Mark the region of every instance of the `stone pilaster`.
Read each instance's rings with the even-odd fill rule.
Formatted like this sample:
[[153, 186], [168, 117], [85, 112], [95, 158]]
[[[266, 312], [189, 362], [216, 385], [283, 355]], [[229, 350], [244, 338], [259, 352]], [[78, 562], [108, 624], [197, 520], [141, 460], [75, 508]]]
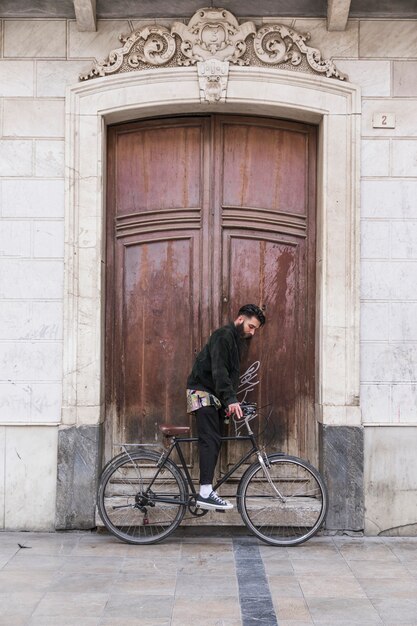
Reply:
[[58, 466], [56, 515], [55, 526], [57, 530], [70, 529], [89, 529], [95, 527], [95, 508], [98, 477], [100, 469], [101, 451], [101, 425], [72, 427], [60, 428], [58, 436]]
[[320, 425], [321, 432], [320, 437], [321, 448], [320, 453], [320, 465], [329, 493], [329, 510], [326, 521], [326, 529], [331, 530], [363, 531], [364, 527], [364, 432], [362, 427], [350, 426], [332, 426]]

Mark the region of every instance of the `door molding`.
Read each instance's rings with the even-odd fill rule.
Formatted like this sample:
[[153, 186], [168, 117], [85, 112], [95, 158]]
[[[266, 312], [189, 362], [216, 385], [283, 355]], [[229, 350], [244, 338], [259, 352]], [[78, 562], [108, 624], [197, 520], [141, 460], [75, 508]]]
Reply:
[[140, 71], [100, 78], [68, 88], [66, 99], [66, 174], [64, 316], [64, 370], [62, 424], [65, 429], [71, 426], [96, 426], [104, 420], [104, 340], [105, 178], [106, 124], [168, 115], [205, 113], [209, 112], [267, 116], [317, 124], [319, 128], [317, 227], [316, 418], [325, 425], [358, 426], [361, 422], [359, 400], [359, 183], [360, 93], [358, 87], [348, 83], [301, 73], [257, 67], [234, 67], [230, 69], [227, 101], [213, 105], [201, 103], [196, 68], [186, 67]]

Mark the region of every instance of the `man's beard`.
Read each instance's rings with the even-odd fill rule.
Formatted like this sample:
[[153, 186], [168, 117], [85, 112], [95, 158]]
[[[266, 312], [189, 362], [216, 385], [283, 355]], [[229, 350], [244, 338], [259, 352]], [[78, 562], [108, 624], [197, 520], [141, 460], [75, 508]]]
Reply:
[[239, 336], [239, 339], [249, 340], [253, 338], [252, 337], [251, 333], [245, 333], [244, 328], [244, 322], [242, 322], [235, 325]]

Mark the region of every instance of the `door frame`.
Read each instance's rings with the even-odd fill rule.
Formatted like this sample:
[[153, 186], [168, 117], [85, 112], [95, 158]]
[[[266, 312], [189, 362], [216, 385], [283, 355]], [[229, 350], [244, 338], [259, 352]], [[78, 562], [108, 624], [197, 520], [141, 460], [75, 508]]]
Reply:
[[[316, 361], [316, 418], [323, 426], [359, 427], [361, 423], [359, 396], [359, 201], [360, 89], [352, 84], [305, 73], [259, 67], [235, 67], [230, 72], [227, 101], [214, 104], [200, 103], [197, 70], [193, 67], [176, 67], [113, 75], [68, 87], [66, 96], [65, 241], [63, 377], [62, 430], [83, 428], [99, 429], [104, 417], [104, 336], [105, 182], [106, 126], [111, 123], [168, 115], [185, 115], [206, 112], [242, 114], [281, 118], [319, 125], [319, 137], [317, 190]], [[77, 480], [76, 474], [65, 473], [72, 460], [63, 462], [58, 449], [57, 528], [63, 527], [64, 512], [69, 505], [64, 493], [69, 480]], [[97, 442], [95, 462], [98, 471], [100, 456]], [[90, 505], [86, 518], [92, 515]]]

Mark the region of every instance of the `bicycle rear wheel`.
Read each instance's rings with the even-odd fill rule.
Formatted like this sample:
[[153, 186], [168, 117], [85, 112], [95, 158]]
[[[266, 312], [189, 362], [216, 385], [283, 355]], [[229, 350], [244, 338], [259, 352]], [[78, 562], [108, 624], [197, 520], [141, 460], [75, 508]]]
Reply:
[[98, 492], [98, 510], [105, 526], [115, 536], [125, 542], [135, 544], [151, 544], [165, 539], [178, 527], [184, 516], [188, 499], [188, 488], [182, 475], [174, 463], [168, 459], [161, 469], [158, 464], [161, 455], [149, 450], [141, 450], [128, 454], [121, 454], [105, 467], [101, 477]]
[[249, 529], [262, 540], [272, 545], [287, 546], [299, 544], [311, 538], [320, 528], [326, 516], [328, 504], [327, 490], [319, 473], [306, 462], [295, 457], [279, 455], [269, 455], [265, 470], [259, 462], [253, 464], [242, 477], [238, 490], [238, 506], [243, 520]]

